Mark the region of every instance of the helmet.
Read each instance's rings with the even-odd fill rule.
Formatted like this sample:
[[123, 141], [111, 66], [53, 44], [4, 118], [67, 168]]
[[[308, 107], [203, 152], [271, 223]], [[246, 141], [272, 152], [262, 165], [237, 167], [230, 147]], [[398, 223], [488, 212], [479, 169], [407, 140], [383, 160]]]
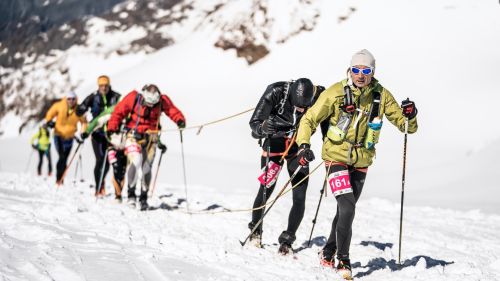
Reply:
[[147, 106], [153, 106], [159, 102], [160, 98], [160, 93], [159, 89], [156, 85], [152, 84], [147, 84], [142, 88], [142, 92], [141, 94], [143, 97], [144, 104]]
[[314, 97], [315, 87], [309, 79], [305, 78], [301, 78], [291, 83], [289, 90], [290, 100], [293, 106], [303, 108], [307, 108], [312, 106]]

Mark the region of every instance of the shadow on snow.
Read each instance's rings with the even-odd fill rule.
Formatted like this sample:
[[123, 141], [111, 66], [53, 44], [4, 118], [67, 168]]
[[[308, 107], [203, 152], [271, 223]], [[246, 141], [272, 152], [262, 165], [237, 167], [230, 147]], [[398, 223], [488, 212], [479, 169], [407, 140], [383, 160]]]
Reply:
[[[444, 266], [455, 263], [453, 261], [449, 262], [442, 260], [438, 260], [424, 255], [420, 255], [412, 258], [413, 259], [406, 260], [400, 265], [393, 259], [388, 261], [383, 258], [376, 258], [369, 261], [367, 265], [362, 266], [360, 262], [353, 263], [352, 268], [369, 269], [363, 272], [358, 272], [354, 277], [358, 278], [363, 277], [369, 275], [375, 271], [384, 269], [388, 268], [392, 271], [398, 271], [403, 269], [407, 267], [416, 266], [420, 259], [423, 258], [426, 263], [426, 269], [431, 268], [437, 266]], [[372, 246], [384, 252], [386, 248], [392, 248], [394, 244], [392, 243], [382, 243], [375, 241], [362, 241], [359, 245], [366, 246]]]
[[[359, 270], [367, 269], [366, 271], [357, 273], [353, 276], [357, 278], [367, 276], [378, 270], [389, 268], [392, 271], [398, 271], [408, 267], [416, 266], [422, 257], [426, 263], [426, 269], [438, 266], [446, 266], [454, 263], [452, 260], [451, 262], [435, 259], [428, 256], [420, 255], [404, 261], [400, 266], [394, 259], [389, 260], [389, 261], [381, 257], [372, 259], [365, 265], [361, 265], [360, 261], [352, 264], [352, 268], [356, 268]], [[371, 246], [383, 251], [387, 248], [391, 248], [395, 245], [392, 243], [383, 243], [375, 241], [363, 241], [359, 244], [366, 247]], [[315, 245], [319, 247], [326, 245], [327, 239], [325, 236], [316, 236], [311, 241], [311, 246]], [[309, 241], [304, 241], [300, 247], [293, 251], [296, 253], [311, 247], [309, 245]]]
[[369, 269], [364, 272], [358, 272], [354, 277], [358, 278], [363, 277], [369, 275], [378, 270], [388, 268], [392, 271], [398, 271], [403, 269], [407, 267], [416, 266], [421, 258], [425, 259], [427, 269], [437, 266], [443, 266], [449, 265], [454, 263], [453, 261], [449, 262], [442, 260], [438, 260], [424, 255], [420, 255], [412, 258], [413, 259], [406, 260], [400, 265], [393, 259], [388, 261], [383, 258], [376, 258], [369, 261], [367, 265], [362, 266], [360, 262], [353, 263], [352, 266], [353, 268], [364, 269]]

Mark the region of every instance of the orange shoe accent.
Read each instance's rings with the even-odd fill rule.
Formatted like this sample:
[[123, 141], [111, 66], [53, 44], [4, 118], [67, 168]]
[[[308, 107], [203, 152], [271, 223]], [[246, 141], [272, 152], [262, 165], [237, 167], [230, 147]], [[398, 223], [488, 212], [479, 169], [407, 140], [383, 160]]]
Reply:
[[320, 261], [320, 265], [324, 266], [325, 267], [334, 268], [335, 266], [335, 265], [334, 261], [329, 261], [325, 259], [321, 259]]
[[120, 182], [116, 181], [116, 180], [113, 176], [112, 181], [115, 191], [115, 196], [121, 196], [122, 191], [124, 182], [124, 180], [123, 180]]
[[320, 265], [325, 266], [323, 267], [335, 268], [335, 258], [332, 256], [331, 260], [327, 259], [323, 256], [323, 252], [322, 251], [319, 255], [320, 261]]

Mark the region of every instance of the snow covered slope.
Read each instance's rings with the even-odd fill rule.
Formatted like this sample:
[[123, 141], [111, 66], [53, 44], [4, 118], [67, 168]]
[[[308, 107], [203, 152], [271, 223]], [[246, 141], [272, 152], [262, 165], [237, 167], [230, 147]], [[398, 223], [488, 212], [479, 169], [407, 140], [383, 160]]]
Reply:
[[[139, 212], [124, 205], [112, 204], [112, 196], [96, 202], [87, 186], [79, 183], [75, 186], [70, 184], [58, 190], [42, 179], [31, 179], [23, 175], [1, 173], [0, 178], [0, 275], [1, 280], [199, 280], [340, 280], [333, 271], [320, 268], [317, 253], [326, 240], [335, 207], [333, 197], [327, 197], [320, 212], [311, 249], [306, 247], [314, 208], [308, 208], [302, 226], [297, 234], [295, 257], [282, 257], [277, 254], [277, 237], [284, 227], [291, 200], [289, 193], [277, 203], [265, 222], [264, 250], [249, 246], [241, 247], [238, 241], [246, 236], [249, 213], [202, 214], [192, 215], [185, 213], [184, 192], [182, 186], [161, 184], [152, 205], [155, 210]], [[500, 230], [500, 216], [486, 215], [476, 211], [463, 212], [430, 208], [406, 208], [402, 254], [403, 267], [396, 266], [398, 253], [399, 206], [384, 200], [360, 200], [357, 210], [351, 252], [355, 278], [363, 280], [500, 280], [500, 248], [497, 237]], [[248, 205], [254, 190], [231, 189], [223, 190], [208, 186], [190, 186], [190, 210], [237, 208]], [[316, 205], [319, 193], [308, 197], [308, 206]]]

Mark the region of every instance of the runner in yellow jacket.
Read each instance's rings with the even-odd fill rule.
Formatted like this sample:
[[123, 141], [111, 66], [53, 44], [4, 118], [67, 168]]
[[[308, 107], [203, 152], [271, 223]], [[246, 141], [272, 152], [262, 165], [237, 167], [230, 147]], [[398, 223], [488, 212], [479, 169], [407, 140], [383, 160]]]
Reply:
[[313, 132], [322, 121], [329, 120], [330, 125], [322, 149], [322, 158], [325, 160], [329, 186], [337, 201], [337, 212], [333, 221], [330, 235], [322, 253], [321, 263], [325, 266], [335, 267], [334, 255], [338, 257], [337, 271], [346, 279], [352, 278], [349, 252], [355, 208], [363, 187], [368, 167], [372, 164], [376, 146], [382, 125], [383, 115], [403, 133], [407, 128], [409, 134], [417, 131], [417, 110], [414, 103], [408, 99], [404, 101], [400, 107], [390, 92], [386, 89], [374, 78], [375, 60], [372, 54], [366, 50], [362, 50], [353, 55], [348, 73], [348, 78], [333, 85], [324, 92], [317, 101], [306, 113], [300, 122], [297, 139], [300, 149], [298, 155], [300, 164], [305, 165], [314, 159], [314, 154], [310, 148], [310, 138]]
[[[81, 139], [76, 134], [78, 129], [77, 124], [81, 123], [81, 133], [85, 130], [87, 122], [84, 116], [78, 117], [75, 112], [77, 101], [77, 97], [74, 92], [70, 92], [67, 96], [51, 106], [47, 113], [45, 118], [48, 126], [50, 127], [54, 127], [54, 143], [59, 156], [59, 157], [56, 167], [56, 182], [60, 183], [67, 164], [67, 160], [73, 144], [73, 139], [76, 138], [80, 143]], [[55, 123], [51, 120], [56, 119]]]

